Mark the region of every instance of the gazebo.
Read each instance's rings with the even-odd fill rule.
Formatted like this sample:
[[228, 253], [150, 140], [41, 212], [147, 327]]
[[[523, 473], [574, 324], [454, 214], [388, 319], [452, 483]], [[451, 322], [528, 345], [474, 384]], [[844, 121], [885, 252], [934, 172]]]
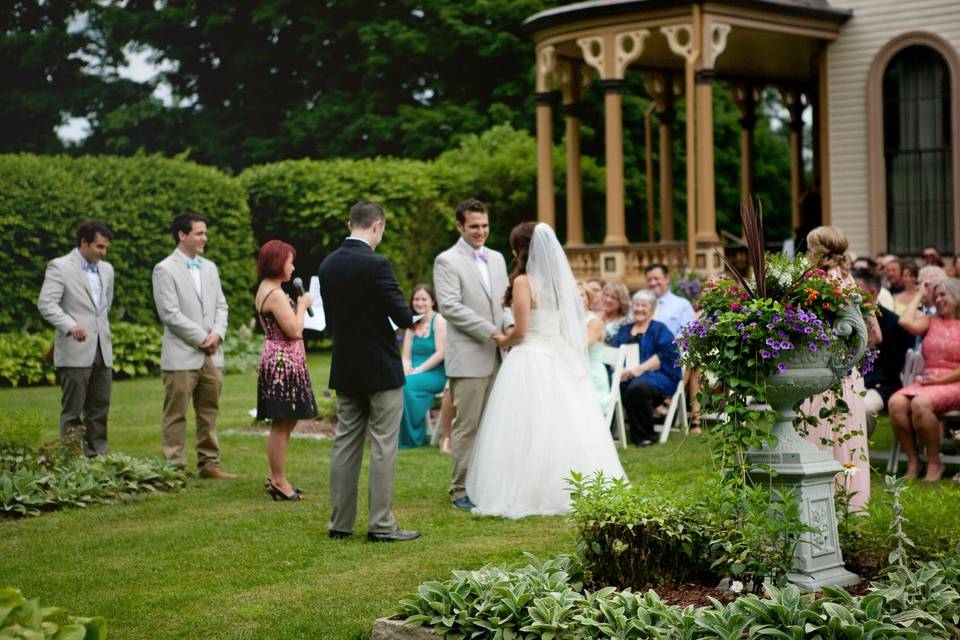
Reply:
[[[557, 220], [552, 160], [553, 108], [559, 101], [565, 118], [566, 162], [566, 249], [576, 275], [618, 279], [634, 286], [642, 282], [644, 264], [660, 261], [675, 269], [692, 269], [708, 275], [722, 268], [714, 250], [724, 248], [716, 228], [712, 96], [715, 82], [729, 83], [740, 112], [741, 193], [745, 197], [753, 192], [753, 132], [756, 108], [764, 87], [777, 87], [791, 116], [791, 227], [830, 220], [828, 154], [826, 44], [835, 39], [851, 12], [831, 7], [825, 0], [744, 0], [720, 2], [685, 0], [589, 0], [553, 8], [533, 15], [524, 22], [535, 43], [538, 159], [538, 220], [552, 224]], [[659, 132], [659, 242], [654, 242], [653, 211], [648, 211], [646, 242], [632, 242], [626, 237], [621, 99], [626, 72], [640, 73], [655, 106]], [[604, 93], [606, 195], [605, 234], [602, 245], [584, 245], [580, 159], [580, 125], [576, 103], [595, 77], [601, 81]], [[677, 108], [684, 108], [686, 123], [687, 238], [676, 238], [673, 202], [671, 125]], [[802, 220], [799, 201], [803, 190], [803, 108], [812, 106], [813, 180], [821, 193], [820, 220]]]

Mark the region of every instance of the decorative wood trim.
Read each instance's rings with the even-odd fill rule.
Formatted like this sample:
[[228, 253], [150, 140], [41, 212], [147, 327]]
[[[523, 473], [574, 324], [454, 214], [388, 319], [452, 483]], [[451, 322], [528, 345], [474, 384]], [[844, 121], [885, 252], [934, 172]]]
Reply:
[[926, 46], [940, 54], [946, 62], [950, 76], [951, 95], [949, 121], [951, 125], [951, 148], [953, 188], [954, 254], [960, 253], [960, 52], [944, 38], [931, 32], [917, 31], [903, 34], [891, 40], [881, 48], [874, 58], [868, 74], [866, 95], [868, 122], [868, 182], [871, 253], [876, 254], [887, 249], [886, 169], [884, 156], [882, 83], [885, 70], [894, 56], [906, 47], [917, 45]]
[[557, 61], [556, 48], [550, 44], [537, 48], [536, 85], [536, 91], [542, 93], [550, 90], [550, 80], [554, 73]]

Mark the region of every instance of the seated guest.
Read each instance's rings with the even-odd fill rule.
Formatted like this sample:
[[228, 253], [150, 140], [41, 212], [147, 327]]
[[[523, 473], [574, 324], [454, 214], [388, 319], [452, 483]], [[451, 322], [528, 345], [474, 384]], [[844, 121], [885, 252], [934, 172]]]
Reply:
[[960, 255], [958, 255], [953, 257], [946, 269], [947, 275], [954, 278], [960, 278]]
[[896, 435], [908, 459], [906, 478], [917, 478], [921, 469], [918, 453], [917, 440], [926, 448], [927, 460], [926, 481], [934, 482], [940, 479], [944, 470], [939, 451], [941, 429], [938, 414], [960, 409], [960, 314], [957, 309], [960, 304], [960, 279], [942, 278], [932, 287], [936, 316], [922, 316], [920, 309], [922, 289], [900, 319], [901, 326], [913, 335], [923, 336], [924, 369], [916, 382], [897, 391], [889, 401], [889, 411]]
[[935, 245], [929, 244], [923, 248], [922, 257], [924, 265], [942, 267], [943, 265], [941, 257], [938, 249]]
[[598, 401], [602, 408], [606, 408], [610, 398], [610, 384], [608, 371], [602, 360], [604, 325], [598, 316], [590, 311], [590, 290], [587, 283], [577, 282], [578, 287], [586, 314], [586, 330], [589, 372]]
[[853, 261], [853, 268], [858, 269], [865, 268], [877, 275], [881, 280], [881, 287], [877, 297], [877, 304], [891, 310], [893, 310], [895, 304], [891, 293], [883, 284], [884, 273], [876, 261], [869, 257], [860, 257]]
[[598, 314], [602, 313], [602, 293], [603, 289], [606, 285], [606, 282], [601, 278], [591, 278], [586, 281], [586, 286], [588, 290], [591, 303], [590, 310]]
[[673, 395], [681, 378], [681, 369], [677, 362], [679, 354], [674, 340], [674, 336], [664, 324], [653, 319], [657, 304], [657, 297], [650, 290], [642, 289], [635, 293], [632, 300], [632, 322], [621, 327], [613, 340], [613, 346], [637, 343], [640, 348], [640, 364], [622, 373], [621, 390], [623, 401], [630, 427], [630, 439], [641, 447], [653, 444], [656, 438], [654, 428], [654, 409], [666, 398]]
[[[903, 369], [907, 350], [913, 346], [914, 340], [899, 324], [899, 316], [884, 307], [877, 305], [876, 317], [883, 338], [878, 347], [878, 356], [871, 370], [864, 377], [866, 393], [864, 399], [866, 411], [868, 436], [872, 435], [876, 422], [876, 415], [885, 409], [890, 398], [902, 385], [900, 376]], [[866, 300], [875, 302], [881, 286], [880, 276], [867, 269], [854, 269], [852, 273], [855, 282], [862, 291]]]
[[917, 278], [919, 270], [911, 260], [902, 260], [898, 263], [901, 274], [901, 287], [899, 291], [894, 294], [894, 313], [899, 316], [905, 311], [906, 307], [912, 300], [916, 293]]
[[621, 283], [608, 283], [602, 290], [600, 305], [602, 309], [600, 318], [604, 324], [604, 341], [609, 345], [621, 327], [630, 321], [628, 313], [630, 302], [629, 290]]
[[432, 287], [427, 284], [417, 284], [413, 290], [410, 305], [415, 314], [422, 316], [413, 326], [405, 330], [402, 354], [405, 382], [403, 389], [403, 414], [399, 434], [399, 448], [412, 448], [427, 444], [426, 414], [433, 402], [436, 395], [444, 390], [446, 377], [443, 365], [446, 339], [446, 321], [437, 311], [437, 301]]
[[923, 266], [919, 271], [917, 281], [917, 292], [920, 296], [920, 311], [922, 315], [931, 316], [936, 314], [936, 310], [933, 297], [934, 293], [933, 284], [940, 280], [947, 277], [945, 270], [940, 266]]
[[680, 329], [697, 319], [691, 303], [685, 298], [678, 296], [671, 291], [668, 268], [664, 264], [653, 263], [645, 266], [646, 287], [657, 296], [658, 300], [656, 310], [655, 319], [665, 324], [672, 334], [676, 335]]

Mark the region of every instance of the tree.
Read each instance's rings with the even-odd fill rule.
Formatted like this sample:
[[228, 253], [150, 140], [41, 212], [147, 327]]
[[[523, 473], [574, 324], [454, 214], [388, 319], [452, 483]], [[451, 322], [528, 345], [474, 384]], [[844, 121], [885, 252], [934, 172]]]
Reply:
[[[174, 96], [192, 102], [164, 114], [154, 105], [127, 106], [120, 112], [133, 128], [146, 127], [154, 132], [154, 140], [141, 140], [147, 150], [161, 149], [172, 140], [189, 146], [194, 160], [233, 167], [290, 157], [363, 157], [388, 154], [427, 159], [448, 148], [455, 135], [481, 132], [502, 121], [525, 126], [532, 111], [531, 92], [532, 43], [521, 31], [522, 20], [545, 6], [544, 0], [490, 0], [469, 3], [403, 0], [385, 2], [332, 0], [320, 4], [278, 0], [228, 4], [170, 1], [156, 8], [154, 0], [132, 0], [98, 7], [91, 21], [112, 51], [128, 46], [150, 47], [158, 58], [174, 63], [161, 77], [173, 87]], [[128, 129], [102, 119], [90, 143], [99, 149], [124, 148], [130, 139]]]

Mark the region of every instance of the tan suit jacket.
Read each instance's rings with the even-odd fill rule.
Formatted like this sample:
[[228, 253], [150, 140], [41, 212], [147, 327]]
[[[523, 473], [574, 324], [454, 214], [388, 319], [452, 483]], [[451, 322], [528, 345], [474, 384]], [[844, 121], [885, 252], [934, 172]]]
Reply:
[[[164, 333], [161, 355], [161, 370], [166, 371], [197, 370], [203, 366], [205, 354], [199, 346], [210, 333], [216, 333], [223, 342], [227, 328], [228, 306], [222, 290], [217, 266], [211, 261], [201, 257], [201, 296], [197, 295], [192, 277], [184, 259], [176, 251], [155, 266], [152, 277], [154, 298], [158, 314], [164, 326]], [[221, 368], [225, 365], [221, 343], [212, 357], [214, 365]]]
[[487, 263], [493, 291], [487, 291], [483, 283], [482, 276], [468, 244], [462, 240], [436, 257], [434, 265], [434, 281], [439, 310], [447, 321], [447, 340], [444, 362], [447, 377], [485, 377], [492, 374], [497, 361], [497, 348], [491, 338], [494, 333], [513, 323], [512, 316], [501, 304], [508, 284], [508, 277], [504, 256], [490, 249]]
[[[82, 266], [82, 258], [78, 250], [74, 249], [68, 254], [52, 260], [48, 265], [38, 301], [38, 309], [44, 319], [55, 327], [54, 363], [56, 367], [93, 367], [99, 340], [104, 366], [112, 368], [112, 346], [108, 314], [112, 303], [114, 288], [114, 270], [110, 264], [101, 260], [98, 265], [102, 286], [102, 297], [99, 309], [95, 303], [92, 289]], [[78, 325], [86, 331], [87, 339], [81, 342], [68, 335], [67, 331]]]

